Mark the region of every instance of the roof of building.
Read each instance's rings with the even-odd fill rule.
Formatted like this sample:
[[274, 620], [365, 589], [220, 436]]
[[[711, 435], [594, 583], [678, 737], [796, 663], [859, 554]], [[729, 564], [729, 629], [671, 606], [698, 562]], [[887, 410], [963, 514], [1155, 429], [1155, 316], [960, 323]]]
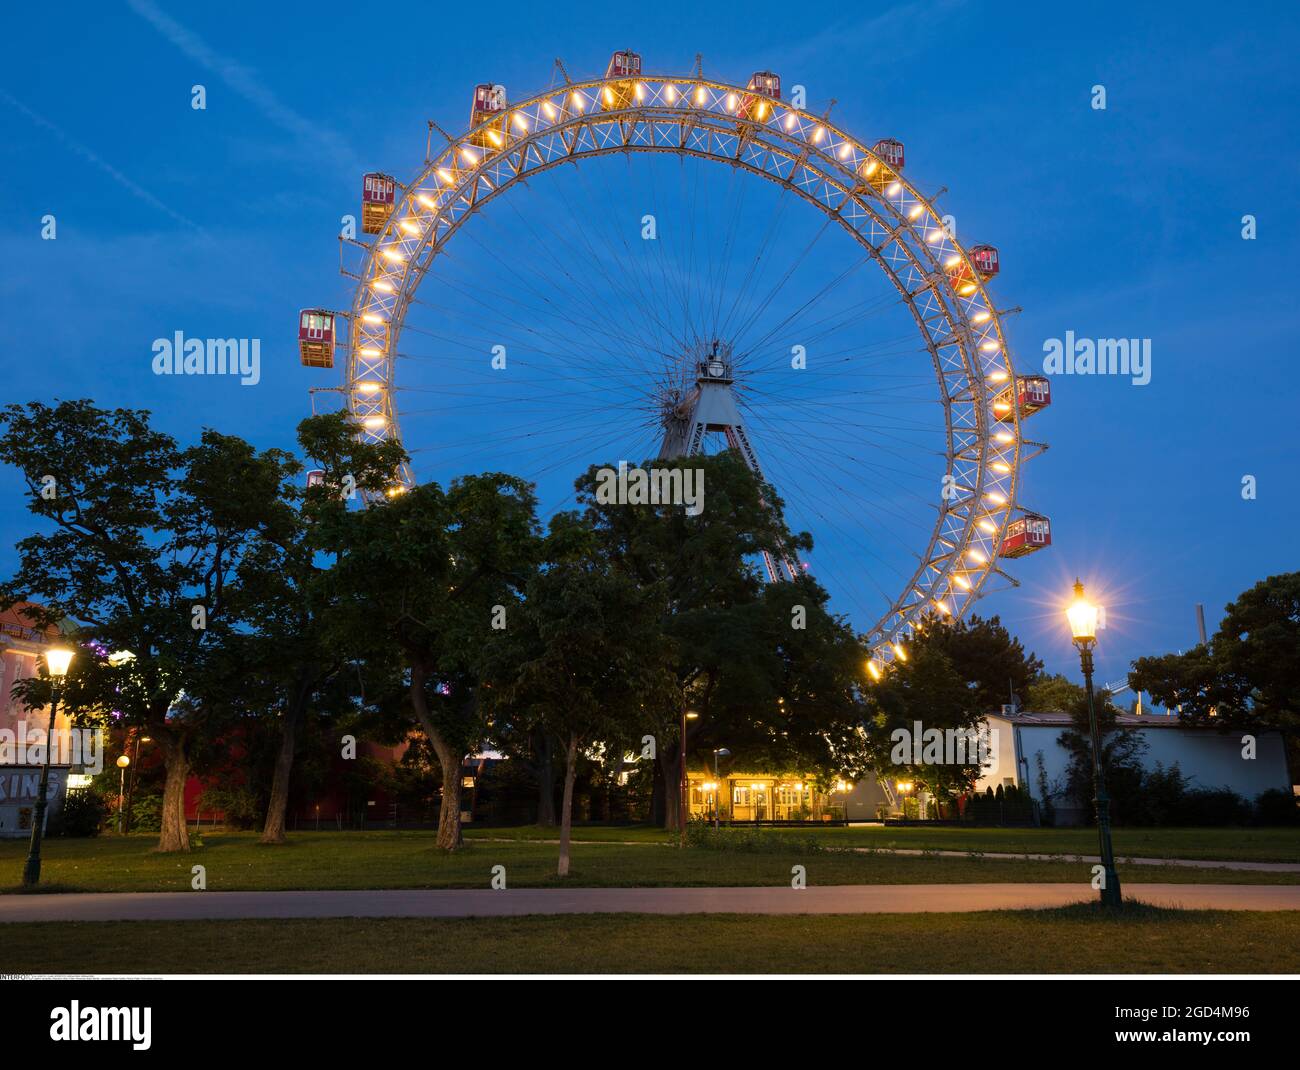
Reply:
[[[1018, 710], [1014, 713], [997, 711], [989, 715], [1006, 721], [1014, 725], [1067, 728], [1072, 726], [1073, 720], [1069, 714], [1057, 711], [1039, 712]], [[1162, 728], [1199, 728], [1208, 726], [1184, 723], [1178, 715], [1155, 714], [1135, 715], [1123, 713], [1116, 716], [1116, 725], [1123, 727]]]

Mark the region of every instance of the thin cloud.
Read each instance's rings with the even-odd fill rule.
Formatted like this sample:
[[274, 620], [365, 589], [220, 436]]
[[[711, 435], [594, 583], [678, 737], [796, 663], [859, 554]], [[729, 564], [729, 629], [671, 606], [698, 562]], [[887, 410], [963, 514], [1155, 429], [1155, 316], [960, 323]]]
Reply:
[[185, 55], [220, 78], [227, 86], [250, 103], [271, 122], [302, 140], [316, 146], [325, 145], [351, 168], [356, 164], [356, 157], [344, 140], [332, 131], [319, 126], [282, 102], [273, 91], [260, 82], [254, 72], [237, 61], [214, 51], [201, 38], [160, 10], [149, 0], [127, 0], [128, 6]]
[[36, 125], [50, 133], [68, 149], [94, 165], [139, 199], [175, 220], [203, 234], [202, 227], [170, 207], [149, 191], [142, 187], [87, 147], [74, 139], [57, 125], [42, 116], [0, 87], [0, 98], [24, 115]]

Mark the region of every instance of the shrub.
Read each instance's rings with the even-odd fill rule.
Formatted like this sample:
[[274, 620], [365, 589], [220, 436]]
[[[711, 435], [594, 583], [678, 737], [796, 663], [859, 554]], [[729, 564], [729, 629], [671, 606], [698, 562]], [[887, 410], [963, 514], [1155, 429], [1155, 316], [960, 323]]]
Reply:
[[97, 792], [87, 789], [67, 791], [61, 810], [50, 818], [50, 836], [90, 837], [98, 834], [107, 813], [107, 807], [102, 797]]
[[1297, 800], [1293, 793], [1277, 789], [1268, 789], [1255, 799], [1255, 822], [1261, 825], [1292, 825], [1300, 821], [1300, 809], [1297, 805]]
[[152, 832], [157, 832], [161, 830], [161, 812], [162, 796], [154, 794], [141, 796], [134, 799], [131, 808], [130, 826], [133, 831]]

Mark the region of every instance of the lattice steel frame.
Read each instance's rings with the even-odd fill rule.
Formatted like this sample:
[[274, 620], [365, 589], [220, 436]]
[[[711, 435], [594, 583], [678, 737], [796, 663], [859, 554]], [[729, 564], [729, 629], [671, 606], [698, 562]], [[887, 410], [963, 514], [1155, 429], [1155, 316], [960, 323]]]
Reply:
[[[944, 411], [949, 497], [938, 496], [936, 526], [913, 577], [883, 618], [866, 634], [875, 659], [887, 662], [925, 614], [963, 615], [997, 569], [998, 548], [1017, 507], [1022, 448], [1018, 406], [1009, 424], [993, 417], [993, 397], [1016, 379], [999, 314], [965, 250], [946, 229], [935, 206], [901, 173], [880, 191], [861, 177], [871, 161], [884, 165], [870, 150], [827, 119], [710, 78], [644, 75], [626, 92], [628, 80], [600, 79], [567, 84], [523, 100], [448, 145], [402, 188], [385, 232], [368, 248], [352, 306], [344, 392], [367, 440], [400, 439], [393, 398], [397, 344], [408, 305], [433, 260], [470, 215], [519, 182], [565, 163], [620, 152], [660, 152], [727, 163], [774, 182], [823, 211], [857, 240], [897, 289], [913, 315], [933, 364]], [[745, 97], [766, 101], [763, 119], [738, 117], [739, 102]], [[974, 292], [961, 295], [950, 278], [949, 269], [964, 262]], [[414, 484], [407, 467], [395, 492]]]

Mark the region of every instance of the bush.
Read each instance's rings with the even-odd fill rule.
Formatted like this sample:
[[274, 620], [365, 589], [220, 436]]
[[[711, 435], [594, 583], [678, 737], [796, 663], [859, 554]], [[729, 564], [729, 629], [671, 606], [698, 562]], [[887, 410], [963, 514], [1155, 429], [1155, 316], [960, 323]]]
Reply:
[[824, 845], [813, 835], [780, 831], [758, 827], [721, 827], [715, 830], [711, 823], [700, 820], [692, 820], [687, 827], [687, 846], [722, 852], [769, 853], [796, 850], [803, 852], [817, 852], [825, 849]]
[[107, 814], [107, 806], [102, 797], [95, 791], [86, 789], [67, 791], [61, 810], [50, 818], [50, 836], [91, 837], [98, 834]]
[[1297, 800], [1294, 793], [1277, 789], [1269, 789], [1255, 799], [1255, 822], [1261, 825], [1278, 826], [1293, 825], [1300, 821], [1300, 810], [1297, 806]]
[[241, 787], [233, 789], [212, 788], [203, 792], [198, 801], [198, 812], [221, 812], [223, 825], [231, 828], [248, 829], [256, 827], [259, 823], [263, 813], [260, 799], [256, 793], [249, 789]]
[[151, 832], [159, 832], [161, 828], [161, 813], [162, 799], [161, 795], [145, 795], [133, 799], [130, 814], [130, 826], [132, 831]]

